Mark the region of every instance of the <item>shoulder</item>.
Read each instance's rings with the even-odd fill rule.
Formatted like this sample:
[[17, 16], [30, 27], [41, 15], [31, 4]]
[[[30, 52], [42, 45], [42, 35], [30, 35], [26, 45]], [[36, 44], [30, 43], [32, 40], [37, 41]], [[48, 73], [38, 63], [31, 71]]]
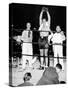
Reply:
[[24, 30], [23, 30], [22, 33], [26, 31]]
[[57, 34], [58, 33], [54, 33], [53, 36], [56, 36]]
[[40, 24], [40, 27], [44, 26], [43, 25], [43, 24], [44, 23]]
[[23, 30], [24, 31], [21, 33], [26, 33], [27, 31], [28, 30]]

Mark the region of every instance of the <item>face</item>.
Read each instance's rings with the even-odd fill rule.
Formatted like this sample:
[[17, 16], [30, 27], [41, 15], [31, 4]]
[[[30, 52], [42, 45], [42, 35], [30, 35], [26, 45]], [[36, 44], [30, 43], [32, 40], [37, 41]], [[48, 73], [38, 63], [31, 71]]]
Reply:
[[27, 72], [24, 77], [25, 78], [25, 82], [26, 81], [30, 80], [31, 76], [29, 76], [28, 77]]
[[31, 27], [31, 24], [29, 23], [27, 23], [26, 26], [29, 31]]
[[60, 26], [57, 26], [56, 29], [57, 32], [60, 32], [61, 30]]
[[46, 24], [46, 19], [43, 19], [43, 24]]
[[61, 71], [60, 69], [56, 67], [57, 74], [58, 73]]

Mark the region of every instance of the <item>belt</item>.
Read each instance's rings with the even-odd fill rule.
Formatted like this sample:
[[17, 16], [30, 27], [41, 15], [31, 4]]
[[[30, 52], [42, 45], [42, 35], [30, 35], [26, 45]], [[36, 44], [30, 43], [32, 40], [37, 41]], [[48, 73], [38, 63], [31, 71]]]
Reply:
[[54, 45], [62, 45], [62, 43], [54, 43]]

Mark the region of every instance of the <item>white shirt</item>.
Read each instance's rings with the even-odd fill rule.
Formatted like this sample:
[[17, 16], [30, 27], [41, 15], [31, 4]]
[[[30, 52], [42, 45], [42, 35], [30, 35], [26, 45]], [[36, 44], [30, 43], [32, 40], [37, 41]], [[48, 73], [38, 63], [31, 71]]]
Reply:
[[23, 42], [32, 42], [32, 31], [30, 31], [30, 38], [29, 36], [28, 38], [28, 33], [29, 31], [25, 30], [24, 30], [22, 34], [22, 38]]
[[62, 71], [58, 73], [59, 77], [59, 81], [65, 81], [66, 83], [66, 73], [63, 71]]
[[53, 34], [53, 36], [51, 40], [53, 43], [59, 43], [57, 44], [61, 43], [62, 44], [65, 39], [65, 36], [60, 33], [57, 33]]

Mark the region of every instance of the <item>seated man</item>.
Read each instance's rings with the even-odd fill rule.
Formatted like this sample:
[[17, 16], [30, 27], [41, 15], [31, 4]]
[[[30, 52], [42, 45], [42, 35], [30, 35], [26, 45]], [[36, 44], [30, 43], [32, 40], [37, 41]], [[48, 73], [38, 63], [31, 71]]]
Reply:
[[30, 72], [26, 72], [28, 73], [25, 73], [23, 80], [24, 80], [24, 83], [18, 86], [32, 86], [34, 85], [29, 82], [32, 76]]
[[51, 67], [47, 67], [49, 68], [46, 68], [43, 74], [43, 75], [37, 84], [38, 85], [44, 85], [55, 84], [59, 84], [58, 75], [55, 68]]
[[61, 64], [57, 64], [56, 66], [56, 70], [58, 74], [59, 78], [59, 82], [62, 84], [66, 82], [66, 77], [65, 73], [62, 69], [62, 65]]

